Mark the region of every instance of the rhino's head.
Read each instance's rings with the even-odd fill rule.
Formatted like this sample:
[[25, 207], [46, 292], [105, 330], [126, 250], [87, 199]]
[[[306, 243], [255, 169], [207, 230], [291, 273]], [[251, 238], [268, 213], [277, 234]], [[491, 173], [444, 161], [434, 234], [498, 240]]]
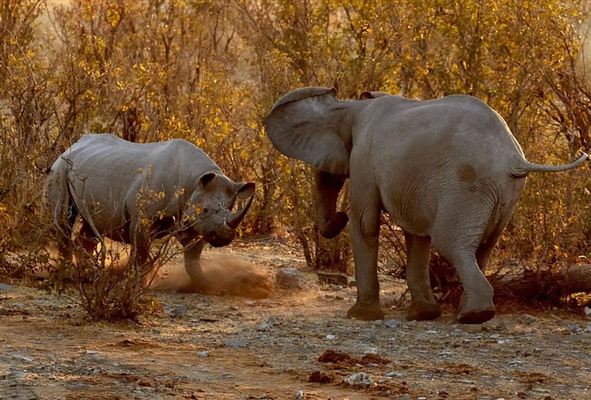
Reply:
[[[236, 229], [245, 216], [253, 200], [255, 188], [255, 183], [236, 183], [218, 171], [206, 173], [200, 177], [198, 189], [194, 192], [190, 199], [190, 212], [194, 218], [193, 229], [209, 243], [215, 247], [227, 246], [234, 239]], [[242, 209], [234, 211], [237, 199], [249, 199]]]

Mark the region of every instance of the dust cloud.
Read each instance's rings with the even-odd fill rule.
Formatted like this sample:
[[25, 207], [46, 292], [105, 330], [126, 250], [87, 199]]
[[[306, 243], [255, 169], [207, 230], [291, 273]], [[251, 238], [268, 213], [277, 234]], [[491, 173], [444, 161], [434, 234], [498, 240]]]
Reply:
[[152, 290], [163, 291], [194, 292], [209, 295], [228, 295], [252, 298], [265, 298], [269, 296], [273, 288], [273, 284], [268, 274], [260, 270], [252, 263], [242, 260], [235, 256], [212, 254], [210, 258], [201, 260], [202, 271], [205, 277], [205, 285], [194, 285], [185, 270], [181, 260], [174, 259], [161, 268], [162, 278], [152, 286]]
[[[273, 283], [271, 277], [264, 271], [252, 263], [232, 255], [216, 254], [211, 254], [200, 260], [205, 279], [200, 285], [195, 285], [191, 280], [184, 267], [184, 261], [182, 256], [174, 257], [153, 271], [148, 279], [151, 283], [151, 290], [159, 291], [191, 293], [199, 293], [207, 295], [226, 295], [244, 297], [257, 299], [269, 297], [273, 289]], [[105, 265], [116, 273], [120, 273], [126, 269], [129, 257], [129, 249], [125, 245], [107, 240], [108, 246]], [[57, 268], [57, 247], [53, 245], [46, 249], [50, 256], [50, 269]], [[50, 272], [47, 268], [35, 268], [35, 275], [42, 278], [49, 278]]]

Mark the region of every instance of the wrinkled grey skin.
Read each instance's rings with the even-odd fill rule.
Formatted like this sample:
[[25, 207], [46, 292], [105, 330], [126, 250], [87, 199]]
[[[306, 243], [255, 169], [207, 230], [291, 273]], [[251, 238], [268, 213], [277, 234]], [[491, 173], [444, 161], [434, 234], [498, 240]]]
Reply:
[[481, 323], [494, 317], [493, 289], [483, 274], [491, 252], [509, 219], [524, 187], [527, 174], [534, 171], [560, 171], [575, 167], [584, 161], [586, 155], [573, 163], [558, 167], [538, 165], [526, 161], [519, 145], [500, 116], [483, 102], [471, 96], [455, 95], [431, 101], [416, 101], [380, 92], [365, 92], [360, 100], [336, 101], [334, 90], [323, 88], [303, 88], [288, 93], [276, 102], [265, 122], [267, 134], [277, 149], [289, 157], [305, 161], [316, 168], [316, 197], [318, 201], [318, 226], [325, 237], [335, 237], [347, 225], [347, 214], [336, 211], [336, 200], [345, 180], [350, 179], [351, 207], [350, 235], [353, 247], [358, 295], [356, 304], [349, 310], [348, 316], [366, 320], [381, 319], [377, 262], [380, 211], [385, 210], [405, 232], [408, 259], [407, 280], [412, 299], [407, 319], [425, 320], [440, 317], [441, 311], [430, 288], [428, 269], [431, 245], [454, 265], [466, 290], [456, 318], [463, 323]]
[[[185, 266], [195, 285], [205, 285], [199, 262], [200, 255], [206, 241], [216, 247], [228, 245], [234, 238], [236, 228], [245, 215], [254, 195], [255, 183], [236, 183], [225, 176], [214, 162], [200, 149], [188, 141], [177, 139], [164, 142], [142, 144], [129, 142], [109, 134], [93, 134], [84, 136], [54, 162], [46, 182], [48, 194], [55, 222], [58, 228], [58, 247], [64, 260], [72, 260], [72, 229], [78, 215], [82, 216], [83, 224], [80, 234], [84, 248], [89, 252], [93, 251], [104, 236], [114, 240], [132, 245], [132, 251], [139, 265], [148, 265], [150, 236], [162, 237], [174, 229], [177, 237], [185, 249]], [[241, 211], [231, 211], [237, 199], [250, 199]], [[142, 223], [141, 218], [155, 221], [150, 227]], [[153, 190], [156, 198], [150, 201], [147, 192]]]

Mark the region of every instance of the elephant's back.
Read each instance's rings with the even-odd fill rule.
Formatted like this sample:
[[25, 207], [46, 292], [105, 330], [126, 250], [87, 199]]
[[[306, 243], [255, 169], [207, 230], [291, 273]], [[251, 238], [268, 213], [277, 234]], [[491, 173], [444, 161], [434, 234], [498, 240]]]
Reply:
[[436, 100], [410, 103], [399, 113], [394, 113], [389, 123], [391, 128], [377, 131], [370, 135], [371, 148], [375, 150], [372, 162], [383, 205], [392, 216], [395, 222], [412, 233], [420, 235], [429, 235], [435, 219], [443, 204], [460, 204], [467, 198], [473, 198], [476, 203], [484, 203], [488, 209], [497, 202], [501, 201], [500, 196], [513, 184], [506, 170], [511, 158], [522, 152], [519, 146], [498, 114], [484, 103], [470, 96], [451, 96]]

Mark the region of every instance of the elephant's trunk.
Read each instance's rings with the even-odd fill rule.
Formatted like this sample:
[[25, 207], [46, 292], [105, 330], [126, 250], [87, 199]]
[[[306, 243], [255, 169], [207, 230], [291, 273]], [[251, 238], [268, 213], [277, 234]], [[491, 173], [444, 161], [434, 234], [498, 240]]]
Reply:
[[317, 223], [321, 234], [326, 238], [330, 239], [335, 237], [344, 229], [348, 222], [347, 214], [343, 212], [336, 212], [338, 196], [344, 184], [346, 178], [337, 176], [327, 172], [315, 170], [315, 193], [317, 208]]

